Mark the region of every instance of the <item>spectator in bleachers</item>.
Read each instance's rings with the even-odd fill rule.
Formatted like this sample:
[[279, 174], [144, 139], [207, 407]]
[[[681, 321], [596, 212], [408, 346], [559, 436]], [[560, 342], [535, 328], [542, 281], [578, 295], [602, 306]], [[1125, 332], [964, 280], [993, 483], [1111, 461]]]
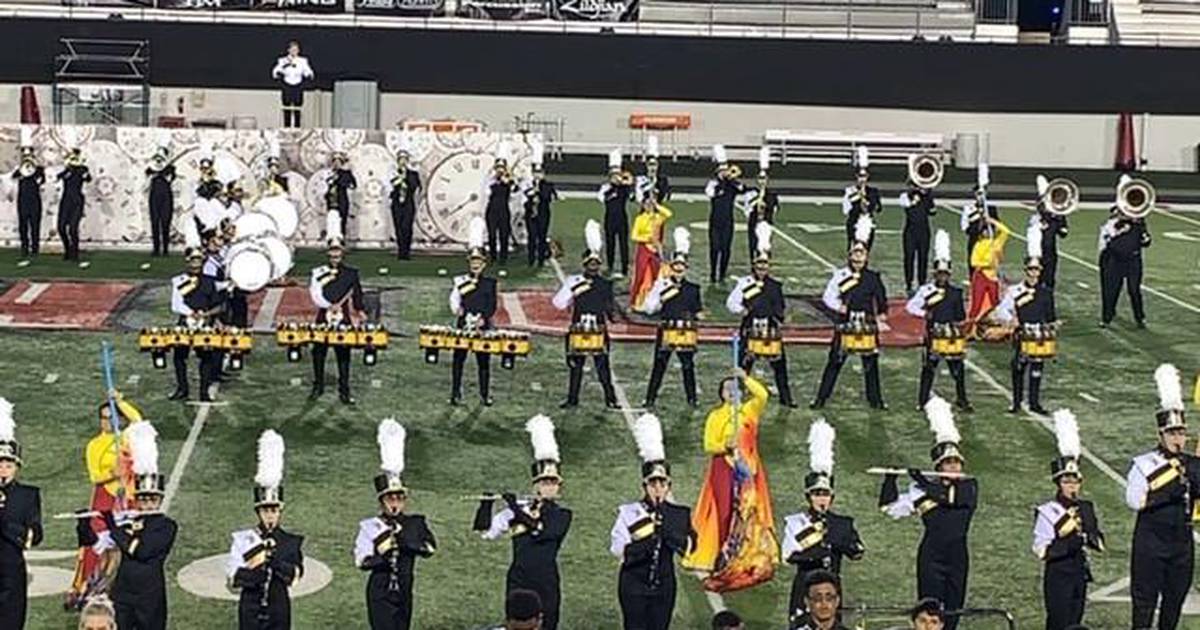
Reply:
[[306, 81], [311, 81], [314, 77], [314, 73], [306, 57], [300, 56], [300, 45], [298, 41], [293, 40], [288, 43], [287, 54], [279, 58], [272, 72], [272, 78], [280, 81], [282, 89], [281, 96], [281, 101], [283, 116], [283, 127], [288, 128], [299, 128], [301, 124], [301, 115]]
[[822, 570], [810, 572], [805, 581], [805, 601], [807, 613], [798, 619], [790, 628], [794, 630], [848, 630], [841, 622], [839, 614], [842, 598], [840, 579], [833, 573]]

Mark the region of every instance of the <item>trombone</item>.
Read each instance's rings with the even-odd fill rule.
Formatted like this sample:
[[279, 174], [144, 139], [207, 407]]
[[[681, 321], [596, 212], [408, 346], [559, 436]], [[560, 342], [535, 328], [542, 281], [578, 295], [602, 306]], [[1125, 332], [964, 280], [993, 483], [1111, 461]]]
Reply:
[[1153, 209], [1156, 201], [1156, 191], [1153, 185], [1145, 179], [1123, 176], [1117, 188], [1116, 205], [1119, 212], [1127, 218], [1136, 220], [1145, 218]]

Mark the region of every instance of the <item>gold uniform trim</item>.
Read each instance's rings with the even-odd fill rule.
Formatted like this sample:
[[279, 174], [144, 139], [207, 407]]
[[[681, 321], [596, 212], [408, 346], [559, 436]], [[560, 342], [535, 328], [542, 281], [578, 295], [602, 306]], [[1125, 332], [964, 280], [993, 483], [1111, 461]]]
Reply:
[[839, 291], [844, 294], [852, 289], [860, 283], [861, 279], [860, 274], [853, 274], [849, 276], [838, 285]]

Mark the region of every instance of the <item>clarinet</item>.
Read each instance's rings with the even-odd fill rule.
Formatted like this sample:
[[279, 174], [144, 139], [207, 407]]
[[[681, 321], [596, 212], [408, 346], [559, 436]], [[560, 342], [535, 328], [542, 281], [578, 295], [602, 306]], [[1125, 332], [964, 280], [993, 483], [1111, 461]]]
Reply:
[[649, 586], [653, 589], [657, 589], [661, 584], [661, 577], [659, 574], [659, 567], [663, 544], [662, 527], [661, 506], [656, 504], [652, 513], [652, 517], [655, 523], [655, 531], [654, 535], [655, 539], [651, 554], [651, 564], [649, 572]]
[[272, 535], [268, 534], [263, 540], [266, 557], [266, 577], [259, 603], [259, 609], [257, 617], [260, 622], [266, 622], [270, 618], [269, 609], [269, 600], [271, 584], [273, 577], [273, 570], [270, 564], [271, 557], [273, 554], [275, 546], [275, 541]]
[[389, 523], [393, 543], [392, 548], [388, 553], [388, 559], [390, 571], [389, 575], [388, 592], [397, 592], [400, 590], [398, 570], [399, 554], [399, 542], [395, 539], [400, 530], [400, 526], [398, 522]]

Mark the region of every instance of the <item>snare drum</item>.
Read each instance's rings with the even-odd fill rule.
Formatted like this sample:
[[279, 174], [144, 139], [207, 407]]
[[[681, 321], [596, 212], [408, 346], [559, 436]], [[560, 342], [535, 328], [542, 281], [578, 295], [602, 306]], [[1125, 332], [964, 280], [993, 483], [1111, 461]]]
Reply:
[[936, 323], [931, 327], [929, 335], [929, 352], [939, 357], [950, 359], [957, 359], [963, 357], [966, 352], [966, 339], [957, 325], [952, 323]]
[[850, 354], [864, 355], [877, 353], [879, 349], [878, 342], [878, 328], [875, 322], [867, 318], [865, 314], [860, 312], [852, 312], [847, 322], [838, 326], [841, 350]]
[[678, 352], [694, 352], [698, 345], [698, 331], [693, 320], [670, 320], [663, 322], [660, 329], [661, 333], [661, 346], [665, 349]]
[[783, 352], [783, 345], [782, 336], [778, 328], [766, 320], [755, 320], [750, 327], [747, 336], [747, 352], [754, 357], [772, 361], [781, 357]]
[[1057, 354], [1057, 331], [1052, 325], [1036, 323], [1021, 325], [1018, 330], [1018, 349], [1021, 355], [1028, 359], [1042, 361], [1055, 358]]
[[578, 324], [571, 325], [568, 334], [568, 353], [572, 355], [588, 355], [603, 354], [607, 352], [607, 336], [606, 329], [602, 326]]

